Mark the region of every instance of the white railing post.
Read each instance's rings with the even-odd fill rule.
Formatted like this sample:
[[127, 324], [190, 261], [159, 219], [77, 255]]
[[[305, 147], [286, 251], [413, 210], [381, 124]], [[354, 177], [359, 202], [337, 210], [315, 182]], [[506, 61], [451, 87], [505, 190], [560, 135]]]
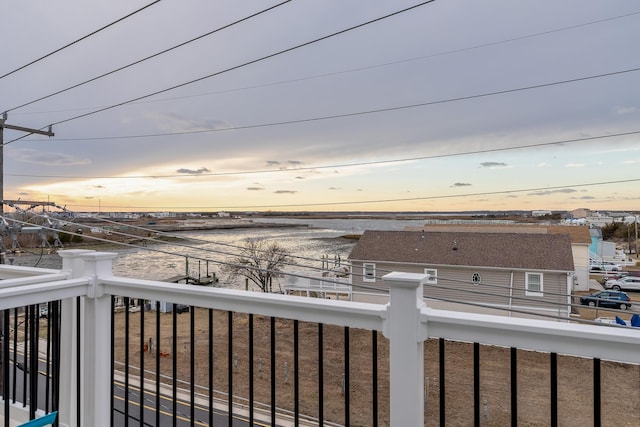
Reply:
[[390, 300], [388, 306], [387, 317], [383, 332], [390, 342], [390, 412], [391, 426], [424, 426], [424, 357], [423, 342], [427, 339], [426, 326], [421, 323], [420, 309], [424, 306], [423, 297], [423, 285], [429, 275], [422, 274], [393, 272], [384, 276], [383, 280], [390, 286]]
[[[74, 298], [62, 300], [61, 305], [60, 371], [59, 422], [60, 426], [77, 426], [76, 415], [79, 403], [77, 400], [77, 368], [79, 362], [76, 358], [77, 353], [77, 307]], [[84, 250], [66, 250], [58, 252], [62, 259], [62, 270], [70, 273], [72, 279], [84, 276], [84, 266], [85, 260], [81, 256], [94, 251]]]
[[111, 357], [111, 297], [104, 294], [103, 288], [98, 279], [100, 277], [108, 277], [112, 275], [112, 261], [118, 254], [102, 252], [95, 252], [82, 255], [85, 260], [85, 275], [93, 277], [93, 283], [84, 302], [84, 308], [82, 330], [81, 391], [81, 426], [109, 426], [111, 415], [111, 404], [110, 399], [112, 386], [111, 379], [112, 362]]

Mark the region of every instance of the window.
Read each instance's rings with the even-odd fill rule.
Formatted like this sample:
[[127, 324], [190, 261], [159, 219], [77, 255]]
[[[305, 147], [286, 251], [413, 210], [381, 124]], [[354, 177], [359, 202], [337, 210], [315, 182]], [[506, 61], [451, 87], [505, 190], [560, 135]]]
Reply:
[[427, 284], [437, 284], [437, 270], [435, 269], [431, 269], [425, 268], [424, 271], [424, 273], [429, 275], [429, 278]]
[[374, 282], [376, 281], [375, 272], [375, 264], [373, 263], [364, 263], [363, 266], [363, 281], [366, 282]]
[[540, 273], [526, 273], [525, 285], [526, 289], [526, 295], [531, 296], [543, 296], [543, 275]]

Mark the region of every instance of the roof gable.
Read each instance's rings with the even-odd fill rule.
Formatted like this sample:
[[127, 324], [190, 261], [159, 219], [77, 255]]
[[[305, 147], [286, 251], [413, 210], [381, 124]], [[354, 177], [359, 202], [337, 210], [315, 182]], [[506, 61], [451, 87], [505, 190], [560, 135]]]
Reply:
[[450, 232], [394, 231], [365, 231], [349, 256], [349, 260], [424, 264], [435, 265], [470, 266], [485, 267], [566, 271], [574, 271], [574, 266], [570, 238], [565, 234], [546, 234]]

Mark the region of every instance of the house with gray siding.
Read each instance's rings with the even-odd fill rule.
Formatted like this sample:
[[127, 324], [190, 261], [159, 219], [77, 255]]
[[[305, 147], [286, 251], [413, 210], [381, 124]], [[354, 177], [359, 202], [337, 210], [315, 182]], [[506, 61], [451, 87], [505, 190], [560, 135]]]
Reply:
[[500, 314], [526, 317], [534, 313], [566, 317], [571, 313], [571, 295], [574, 278], [574, 265], [570, 238], [567, 234], [464, 232], [430, 232], [422, 231], [365, 231], [348, 257], [351, 263], [351, 269], [354, 300], [385, 302], [388, 289], [380, 278], [391, 271], [429, 274], [429, 279], [424, 288], [426, 303], [435, 308]]

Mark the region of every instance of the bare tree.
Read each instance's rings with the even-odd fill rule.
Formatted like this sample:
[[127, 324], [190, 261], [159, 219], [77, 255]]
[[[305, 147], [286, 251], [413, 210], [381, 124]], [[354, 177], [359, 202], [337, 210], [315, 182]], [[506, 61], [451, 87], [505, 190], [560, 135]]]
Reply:
[[274, 277], [280, 274], [284, 265], [290, 260], [290, 252], [285, 248], [276, 242], [268, 242], [267, 240], [259, 238], [250, 238], [245, 240], [239, 254], [224, 269], [231, 277], [244, 276], [264, 292], [273, 292], [273, 287], [272, 282]]

